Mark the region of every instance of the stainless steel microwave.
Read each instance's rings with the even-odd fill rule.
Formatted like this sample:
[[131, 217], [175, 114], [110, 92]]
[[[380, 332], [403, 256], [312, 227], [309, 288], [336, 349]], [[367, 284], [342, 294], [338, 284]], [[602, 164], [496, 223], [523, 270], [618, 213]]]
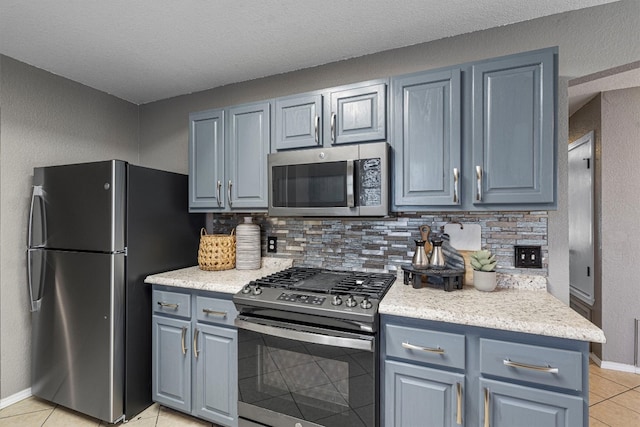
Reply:
[[387, 216], [389, 205], [389, 145], [385, 142], [291, 151], [268, 154], [269, 176], [269, 215], [276, 216]]

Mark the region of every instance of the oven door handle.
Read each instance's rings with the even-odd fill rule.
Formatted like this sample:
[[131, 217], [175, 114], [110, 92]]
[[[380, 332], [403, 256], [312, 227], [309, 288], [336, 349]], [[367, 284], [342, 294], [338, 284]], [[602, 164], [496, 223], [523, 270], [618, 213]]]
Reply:
[[261, 324], [239, 319], [235, 319], [235, 326], [242, 329], [277, 337], [323, 345], [327, 345], [336, 347], [357, 349], [372, 352], [374, 351], [373, 339], [363, 339], [340, 337], [316, 333], [302, 331], [266, 325]]

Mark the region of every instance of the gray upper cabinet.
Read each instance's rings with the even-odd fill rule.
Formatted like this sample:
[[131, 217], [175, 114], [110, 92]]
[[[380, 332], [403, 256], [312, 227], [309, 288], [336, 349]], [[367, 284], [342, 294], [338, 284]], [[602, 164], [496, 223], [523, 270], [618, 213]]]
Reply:
[[460, 204], [461, 138], [461, 74], [459, 68], [449, 70], [422, 73], [391, 78], [391, 91], [392, 95], [391, 110], [392, 142], [395, 154], [394, 206], [456, 206]]
[[304, 148], [317, 147], [322, 145], [321, 127], [322, 105], [322, 94], [308, 94], [306, 95], [297, 95], [292, 97], [277, 99], [275, 103], [275, 136], [274, 145], [275, 151], [296, 148]]
[[471, 172], [475, 180], [473, 203], [477, 205], [488, 204], [552, 204], [555, 200], [556, 165], [555, 158], [556, 148], [555, 127], [555, 99], [556, 71], [554, 58], [556, 49], [546, 50], [479, 63], [472, 66], [472, 134], [473, 168]]
[[190, 212], [259, 211], [267, 210], [267, 155], [270, 143], [270, 102], [263, 102], [215, 110], [211, 110], [190, 114], [189, 147], [189, 190], [190, 194], [189, 207]]
[[267, 169], [267, 156], [269, 149], [270, 121], [270, 102], [254, 104], [228, 108], [227, 123], [227, 190], [228, 204], [231, 209], [264, 209], [268, 208]]
[[[332, 145], [385, 140], [386, 136], [386, 83], [375, 84], [351, 87], [331, 91], [329, 97], [330, 114], [328, 122], [328, 131]], [[327, 121], [325, 119], [325, 130]]]
[[225, 152], [224, 141], [224, 110], [209, 110], [189, 115], [189, 208], [190, 212], [207, 211], [214, 209], [224, 209], [225, 205], [222, 189], [224, 178], [224, 156]]
[[274, 125], [274, 138], [271, 150], [273, 152], [290, 149], [298, 149], [345, 144], [381, 141], [386, 140], [387, 114], [386, 80], [376, 80], [279, 98], [275, 102]]

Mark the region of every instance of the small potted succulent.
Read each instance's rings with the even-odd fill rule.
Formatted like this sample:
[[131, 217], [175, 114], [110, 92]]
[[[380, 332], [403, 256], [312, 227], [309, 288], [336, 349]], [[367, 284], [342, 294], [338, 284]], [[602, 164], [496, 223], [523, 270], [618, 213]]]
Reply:
[[470, 254], [470, 263], [474, 271], [473, 274], [473, 283], [475, 288], [481, 291], [493, 291], [497, 285], [495, 268], [497, 263], [495, 256], [488, 250], [480, 250]]

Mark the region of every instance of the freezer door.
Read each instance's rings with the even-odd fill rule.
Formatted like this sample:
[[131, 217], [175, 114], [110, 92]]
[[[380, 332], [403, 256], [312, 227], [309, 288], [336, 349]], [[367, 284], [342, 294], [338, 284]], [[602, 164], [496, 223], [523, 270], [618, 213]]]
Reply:
[[122, 417], [123, 410], [124, 354], [124, 254], [105, 254], [48, 250], [32, 250], [30, 254], [34, 276], [42, 277], [42, 286], [39, 310], [32, 312], [32, 393], [36, 396], [111, 423]]
[[113, 160], [109, 161], [39, 168], [34, 169], [33, 187], [29, 220], [28, 246], [32, 248], [68, 249], [82, 251], [113, 252], [123, 250], [125, 246], [126, 178], [126, 162]]

